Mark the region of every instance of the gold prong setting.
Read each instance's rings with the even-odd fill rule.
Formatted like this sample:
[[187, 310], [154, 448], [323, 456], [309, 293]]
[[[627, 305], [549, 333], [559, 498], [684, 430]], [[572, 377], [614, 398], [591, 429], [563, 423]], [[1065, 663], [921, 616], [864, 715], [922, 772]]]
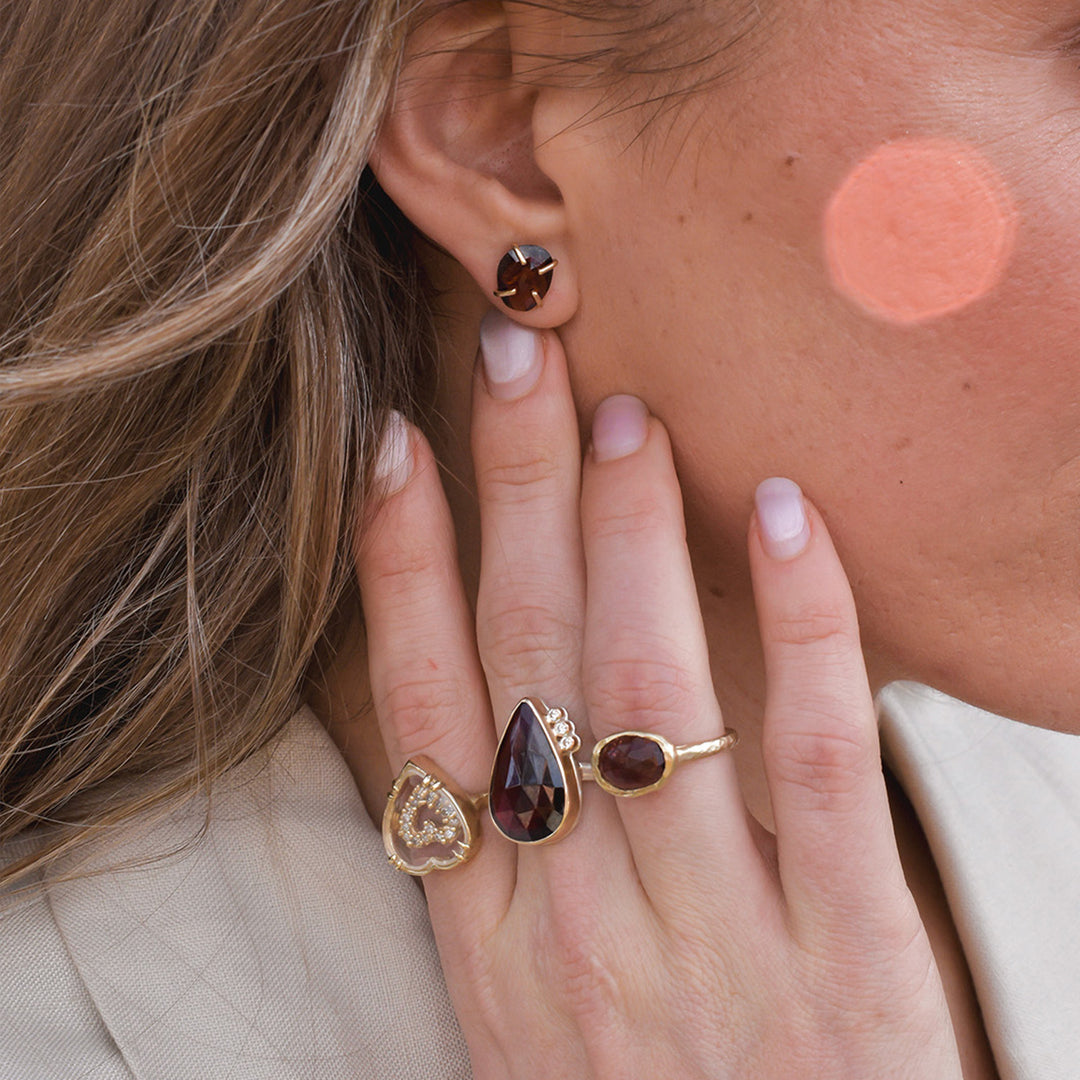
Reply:
[[501, 299], [506, 306], [517, 311], [528, 311], [541, 306], [551, 284], [553, 272], [559, 262], [544, 248], [534, 245], [522, 245], [514, 243], [502, 258], [497, 269], [497, 288], [492, 294]]

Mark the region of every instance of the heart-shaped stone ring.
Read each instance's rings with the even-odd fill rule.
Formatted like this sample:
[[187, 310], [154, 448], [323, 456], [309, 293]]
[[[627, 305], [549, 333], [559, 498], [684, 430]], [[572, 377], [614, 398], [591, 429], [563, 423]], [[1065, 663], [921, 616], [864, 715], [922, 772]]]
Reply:
[[390, 861], [397, 869], [414, 876], [423, 876], [434, 870], [451, 869], [464, 863], [476, 853], [480, 843], [479, 812], [487, 800], [487, 793], [471, 798], [442, 775], [428, 758], [418, 756], [407, 762], [398, 775], [388, 797], [382, 823], [384, 848]]
[[658, 734], [636, 731], [617, 732], [604, 738], [593, 749], [590, 763], [579, 763], [574, 756], [582, 742], [564, 708], [550, 708], [538, 698], [523, 698], [516, 706], [499, 743], [489, 787], [489, 808], [492, 820], [502, 834], [516, 843], [538, 845], [564, 838], [573, 828], [580, 811], [582, 781], [594, 780], [604, 790], [619, 797], [634, 797], [660, 789], [680, 763], [732, 749], [738, 742], [737, 733], [728, 729], [721, 737], [701, 743], [677, 746]]

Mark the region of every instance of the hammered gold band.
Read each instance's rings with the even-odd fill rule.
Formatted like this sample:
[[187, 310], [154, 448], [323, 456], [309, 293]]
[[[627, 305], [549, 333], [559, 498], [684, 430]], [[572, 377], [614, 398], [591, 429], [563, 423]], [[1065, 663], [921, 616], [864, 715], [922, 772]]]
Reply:
[[667, 783], [678, 765], [733, 749], [738, 743], [738, 732], [728, 729], [718, 738], [694, 744], [675, 745], [662, 736], [650, 732], [634, 731], [617, 732], [602, 739], [594, 747], [590, 761], [579, 765], [582, 780], [592, 780], [605, 791], [619, 797], [635, 797], [655, 791]]

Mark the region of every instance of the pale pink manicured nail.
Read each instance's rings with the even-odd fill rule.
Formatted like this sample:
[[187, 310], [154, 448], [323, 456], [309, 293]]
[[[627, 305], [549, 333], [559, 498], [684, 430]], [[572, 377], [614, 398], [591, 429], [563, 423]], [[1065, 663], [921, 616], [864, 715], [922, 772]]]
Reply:
[[801, 488], [791, 480], [777, 477], [765, 480], [757, 488], [755, 498], [758, 526], [763, 548], [771, 558], [783, 561], [790, 560], [803, 552], [808, 544], [810, 533]]
[[488, 389], [492, 396], [506, 401], [524, 396], [536, 385], [542, 366], [543, 352], [539, 332], [516, 323], [495, 310], [490, 310], [483, 319], [480, 328], [480, 343]]
[[380, 447], [375, 467], [375, 480], [384, 496], [392, 495], [405, 486], [412, 471], [412, 450], [407, 423], [400, 412], [393, 410], [390, 415]]
[[623, 457], [641, 448], [647, 438], [649, 413], [644, 403], [632, 395], [614, 395], [601, 402], [594, 413], [592, 432], [593, 458], [598, 461], [606, 461]]

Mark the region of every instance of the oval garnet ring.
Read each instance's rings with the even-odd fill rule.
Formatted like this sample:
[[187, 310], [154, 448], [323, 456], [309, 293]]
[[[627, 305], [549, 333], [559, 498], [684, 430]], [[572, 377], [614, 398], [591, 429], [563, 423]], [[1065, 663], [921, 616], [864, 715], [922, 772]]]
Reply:
[[593, 749], [590, 768], [583, 768], [583, 779], [592, 779], [607, 792], [620, 797], [635, 797], [657, 790], [667, 782], [677, 765], [734, 748], [738, 741], [737, 732], [727, 729], [721, 737], [701, 743], [677, 746], [662, 736], [651, 733], [635, 731], [617, 732], [599, 741]]

